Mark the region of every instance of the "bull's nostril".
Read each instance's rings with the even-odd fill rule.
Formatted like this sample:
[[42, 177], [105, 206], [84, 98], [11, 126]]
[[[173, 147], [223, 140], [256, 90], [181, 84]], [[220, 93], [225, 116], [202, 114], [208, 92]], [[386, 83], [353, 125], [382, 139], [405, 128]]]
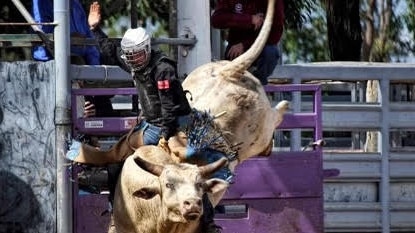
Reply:
[[188, 201], [184, 201], [184, 206], [188, 206], [187, 207], [191, 205], [192, 204]]
[[199, 206], [203, 205], [202, 204], [202, 200], [199, 200], [195, 203]]

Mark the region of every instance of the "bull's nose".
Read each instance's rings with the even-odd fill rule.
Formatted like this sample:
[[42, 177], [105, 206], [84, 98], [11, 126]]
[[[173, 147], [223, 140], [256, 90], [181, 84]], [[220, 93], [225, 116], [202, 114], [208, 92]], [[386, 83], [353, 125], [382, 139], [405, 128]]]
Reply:
[[193, 199], [188, 199], [184, 201], [183, 206], [186, 210], [191, 210], [195, 208], [197, 208], [197, 209], [201, 207], [202, 203], [202, 199], [200, 198], [191, 198]]
[[198, 199], [189, 199], [183, 202], [183, 215], [186, 220], [190, 221], [194, 221], [198, 219], [201, 215], [203, 211], [202, 209], [203, 203], [202, 205], [202, 201], [199, 197]]

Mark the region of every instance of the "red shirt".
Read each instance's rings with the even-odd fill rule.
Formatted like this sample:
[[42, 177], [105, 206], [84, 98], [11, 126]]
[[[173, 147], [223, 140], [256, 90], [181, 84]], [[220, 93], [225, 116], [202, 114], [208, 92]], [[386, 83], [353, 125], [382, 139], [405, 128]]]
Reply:
[[[227, 41], [228, 41], [229, 45], [233, 45], [242, 42], [244, 46], [244, 50], [247, 50], [258, 36], [259, 30], [255, 31], [252, 22], [252, 15], [259, 13], [263, 13], [265, 16], [268, 0], [218, 0], [214, 11], [211, 17], [211, 25], [216, 28], [221, 29], [229, 29]], [[268, 44], [277, 44], [282, 36], [284, 21], [284, 9], [283, 0], [276, 0], [275, 9], [272, 27], [267, 43]]]

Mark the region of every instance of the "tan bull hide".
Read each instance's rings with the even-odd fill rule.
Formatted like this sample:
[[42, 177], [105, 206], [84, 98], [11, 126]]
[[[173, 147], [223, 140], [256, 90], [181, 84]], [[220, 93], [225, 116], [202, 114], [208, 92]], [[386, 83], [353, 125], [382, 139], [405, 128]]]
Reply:
[[288, 101], [281, 102], [273, 109], [260, 81], [247, 71], [247, 70], [259, 55], [263, 48], [267, 40], [271, 28], [274, 11], [275, 0], [269, 0], [266, 17], [263, 25], [258, 37], [250, 49], [232, 61], [221, 61], [208, 63], [197, 68], [188, 75], [183, 83], [183, 89], [189, 91], [188, 99], [191, 106], [201, 111], [205, 110], [214, 115], [224, 113], [221, 117], [216, 118], [215, 121], [230, 143], [235, 145], [240, 144], [238, 148], [238, 158], [237, 162], [232, 164], [231, 171], [239, 163], [251, 157], [270, 150], [272, 146], [271, 142], [274, 130], [281, 123], [283, 115], [288, 107]]
[[158, 146], [142, 146], [136, 150], [134, 154], [126, 159], [125, 163], [119, 178], [115, 192], [114, 203], [114, 228], [109, 232], [126, 233], [166, 233], [170, 232], [183, 233], [193, 233], [200, 232], [200, 218], [203, 213], [203, 208], [202, 195], [207, 192], [213, 204], [217, 204], [227, 189], [228, 183], [222, 180], [214, 178], [208, 179], [213, 173], [225, 165], [226, 159], [224, 158], [214, 163], [201, 167], [186, 163], [175, 163], [170, 157], [168, 153]]

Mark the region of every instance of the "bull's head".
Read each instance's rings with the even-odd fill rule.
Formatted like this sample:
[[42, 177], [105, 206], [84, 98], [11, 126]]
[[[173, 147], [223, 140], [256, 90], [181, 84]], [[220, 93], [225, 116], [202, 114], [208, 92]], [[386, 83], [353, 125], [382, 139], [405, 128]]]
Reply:
[[160, 195], [162, 208], [162, 214], [170, 220], [174, 222], [185, 222], [198, 220], [203, 213], [203, 206], [202, 197], [204, 193], [208, 193], [212, 199], [213, 205], [216, 205], [220, 200], [228, 186], [228, 182], [218, 179], [207, 179], [214, 173], [226, 164], [227, 160], [223, 158], [213, 163], [199, 167], [185, 163], [162, 165], [154, 164], [136, 156], [135, 161], [138, 166], [158, 177], [160, 184], [159, 188], [153, 187], [145, 187], [134, 192], [135, 196], [140, 198], [149, 199], [153, 198], [157, 195]]

